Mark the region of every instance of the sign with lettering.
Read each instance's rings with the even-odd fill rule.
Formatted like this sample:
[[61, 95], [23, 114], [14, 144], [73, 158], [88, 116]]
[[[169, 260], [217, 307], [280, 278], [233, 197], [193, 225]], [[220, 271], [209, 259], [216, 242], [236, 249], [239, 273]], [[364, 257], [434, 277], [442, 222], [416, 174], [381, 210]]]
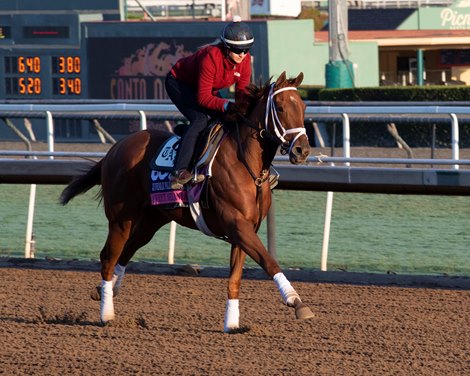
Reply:
[[155, 38], [121, 37], [118, 42], [115, 37], [108, 38], [89, 38], [87, 42], [89, 75], [89, 97], [95, 99], [112, 99], [135, 100], [168, 99], [165, 89], [165, 77], [177, 60], [193, 53], [202, 45], [212, 42], [214, 38]]
[[422, 30], [444, 29], [449, 30], [456, 30], [461, 29], [463, 30], [470, 29], [470, 0], [457, 0], [449, 7], [437, 7], [421, 8], [417, 11], [419, 14], [418, 21], [419, 19], [419, 24], [418, 28]]

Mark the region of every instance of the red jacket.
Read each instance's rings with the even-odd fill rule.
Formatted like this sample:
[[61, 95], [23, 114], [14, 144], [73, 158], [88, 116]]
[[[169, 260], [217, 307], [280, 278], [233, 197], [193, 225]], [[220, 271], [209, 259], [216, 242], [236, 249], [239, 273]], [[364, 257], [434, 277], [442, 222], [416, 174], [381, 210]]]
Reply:
[[223, 112], [226, 100], [216, 96], [218, 90], [229, 87], [236, 83], [235, 96], [236, 100], [245, 93], [245, 90], [251, 79], [251, 58], [248, 52], [243, 61], [239, 64], [233, 64], [228, 57], [224, 55], [223, 47], [218, 45], [210, 45], [199, 50], [190, 56], [182, 58], [174, 65], [171, 71], [176, 78], [191, 86], [195, 87], [197, 91], [197, 101], [200, 106], [208, 109]]

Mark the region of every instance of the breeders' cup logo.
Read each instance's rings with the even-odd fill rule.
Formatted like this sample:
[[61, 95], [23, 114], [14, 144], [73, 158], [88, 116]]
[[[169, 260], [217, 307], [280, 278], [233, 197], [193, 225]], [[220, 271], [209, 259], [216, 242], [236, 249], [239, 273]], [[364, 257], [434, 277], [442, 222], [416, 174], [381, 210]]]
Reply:
[[172, 169], [174, 165], [174, 161], [176, 157], [177, 151], [180, 145], [178, 136], [174, 136], [165, 142], [165, 144], [162, 148], [154, 162], [155, 166], [154, 169], [159, 170], [164, 169], [162, 170], [167, 170]]
[[159, 156], [159, 161], [160, 163], [162, 159], [168, 162], [174, 163], [173, 162], [175, 159], [177, 150], [172, 146], [170, 145], [164, 148]]

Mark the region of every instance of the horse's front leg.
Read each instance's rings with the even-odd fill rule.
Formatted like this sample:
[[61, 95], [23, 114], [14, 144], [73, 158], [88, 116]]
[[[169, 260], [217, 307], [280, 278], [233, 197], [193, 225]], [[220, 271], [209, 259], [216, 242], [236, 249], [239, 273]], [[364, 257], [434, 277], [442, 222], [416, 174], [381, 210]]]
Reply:
[[239, 295], [242, 276], [244, 262], [247, 254], [236, 245], [232, 245], [230, 263], [230, 274], [228, 282], [228, 297], [226, 305], [226, 309], [224, 323], [224, 332], [230, 332], [239, 328]]
[[263, 269], [274, 281], [281, 295], [284, 302], [287, 306], [295, 308], [296, 317], [302, 319], [310, 318], [314, 316], [313, 312], [301, 300], [299, 295], [282, 272], [282, 271], [275, 259], [269, 254], [250, 224], [240, 221], [237, 226], [237, 231], [231, 234], [234, 238], [232, 241], [237, 244], [256, 262], [260, 265]]

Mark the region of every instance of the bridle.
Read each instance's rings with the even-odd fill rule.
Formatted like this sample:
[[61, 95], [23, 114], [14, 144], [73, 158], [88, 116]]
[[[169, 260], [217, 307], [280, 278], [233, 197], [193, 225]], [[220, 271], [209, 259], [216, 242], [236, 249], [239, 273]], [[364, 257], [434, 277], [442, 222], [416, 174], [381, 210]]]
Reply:
[[[243, 119], [244, 123], [253, 129], [259, 132], [260, 138], [274, 142], [281, 145], [280, 153], [284, 155], [291, 152], [296, 141], [303, 135], [307, 136], [305, 128], [302, 123], [302, 126], [286, 130], [278, 116], [276, 105], [273, 98], [279, 93], [290, 90], [297, 90], [295, 86], [290, 86], [274, 90], [275, 83], [271, 83], [268, 96], [266, 103], [265, 118], [265, 123], [264, 128], [259, 129], [259, 126], [252, 121], [241, 114], [236, 114]], [[241, 160], [254, 180], [256, 185], [260, 187], [268, 177], [269, 173], [268, 169], [263, 169], [261, 177], [257, 177], [246, 162], [246, 161], [243, 157]], [[239, 137], [240, 131], [239, 133], [238, 122], [235, 122], [236, 126], [237, 141], [237, 145], [239, 149], [242, 147]], [[290, 134], [296, 134], [290, 142], [284, 137]], [[269, 127], [270, 120], [272, 121], [274, 131], [274, 135], [270, 132]], [[239, 155], [244, 155], [241, 151]]]
[[[281, 154], [286, 155], [284, 154], [290, 153], [295, 143], [302, 135], [306, 135], [306, 130], [304, 126], [289, 129], [285, 129], [282, 123], [279, 118], [276, 107], [274, 96], [282, 92], [290, 90], [297, 90], [297, 88], [292, 86], [282, 88], [274, 91], [274, 82], [270, 87], [268, 98], [266, 103], [265, 120], [265, 130], [269, 135], [269, 120], [271, 119], [273, 126], [274, 131], [277, 139], [281, 145]], [[294, 138], [290, 142], [286, 140], [285, 136], [290, 134], [296, 134]]]

